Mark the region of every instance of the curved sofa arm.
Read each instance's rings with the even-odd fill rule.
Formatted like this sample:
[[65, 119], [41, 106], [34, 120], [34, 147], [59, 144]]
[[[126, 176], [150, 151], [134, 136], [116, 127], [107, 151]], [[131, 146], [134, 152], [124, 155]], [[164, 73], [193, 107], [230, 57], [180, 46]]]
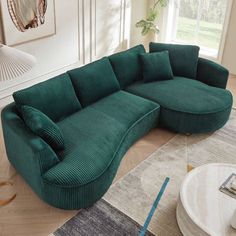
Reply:
[[224, 88], [225, 89], [227, 84], [229, 73], [229, 72], [227, 69], [220, 65], [214, 62], [203, 58], [199, 58], [198, 63], [197, 76], [197, 80], [198, 80], [211, 86], [222, 88]]
[[[41, 175], [53, 166], [57, 164], [59, 161], [58, 157], [48, 144], [29, 130], [25, 125], [23, 121], [17, 114], [16, 107], [14, 102], [3, 109], [1, 115], [3, 132], [7, 155], [9, 160], [13, 165], [24, 177], [33, 178], [33, 175]], [[31, 182], [31, 180], [28, 181]]]

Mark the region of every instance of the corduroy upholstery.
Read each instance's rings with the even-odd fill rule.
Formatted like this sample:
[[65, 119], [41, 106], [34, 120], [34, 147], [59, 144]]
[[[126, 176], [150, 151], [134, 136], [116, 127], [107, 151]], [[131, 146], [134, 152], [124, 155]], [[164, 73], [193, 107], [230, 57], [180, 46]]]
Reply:
[[[159, 114], [159, 105], [147, 100], [125, 92], [119, 92], [109, 96], [111, 100], [119, 98], [122, 104], [122, 97], [125, 96], [124, 103], [125, 109], [129, 108], [126, 98], [131, 98], [132, 106], [137, 108], [137, 114], [133, 108], [132, 112], [132, 122], [122, 117], [115, 119], [99, 109], [101, 102], [103, 107], [107, 101], [109, 111], [110, 101], [106, 98], [97, 103], [98, 108], [92, 107], [88, 107], [76, 113], [57, 123], [62, 131], [65, 141], [65, 150], [56, 154], [44, 141], [25, 128], [25, 124], [17, 114], [15, 105], [11, 104], [5, 108], [2, 114], [3, 129], [6, 143], [7, 154], [12, 164], [21, 174], [39, 196], [51, 205], [61, 208], [68, 209], [76, 209], [89, 206], [101, 197], [109, 187], [115, 175], [121, 159], [129, 147], [138, 139], [154, 127], [157, 126]], [[28, 158], [26, 165], [21, 158], [15, 158], [15, 153], [26, 153], [22, 158]], [[14, 140], [14, 150], [10, 147], [11, 140]]]
[[198, 61], [197, 74], [197, 80], [198, 80], [211, 86], [217, 87], [225, 89], [226, 87], [229, 74], [229, 72], [227, 69], [220, 65], [214, 62], [207, 59], [201, 58], [200, 57]]
[[134, 82], [142, 79], [142, 71], [140, 65], [139, 54], [141, 53], [145, 53], [145, 49], [143, 45], [139, 45], [134, 47], [133, 47], [125, 51], [114, 54], [109, 57], [111, 64], [122, 89], [128, 86]]
[[[62, 131], [65, 138], [65, 150], [58, 155], [62, 162], [50, 170], [45, 174], [45, 178], [50, 182], [64, 186], [77, 186], [86, 184], [94, 180], [106, 170], [110, 164], [113, 156], [122, 139], [135, 122], [148, 114], [160, 109], [158, 104], [122, 91], [111, 95], [69, 117], [58, 123], [58, 125]], [[127, 110], [128, 114], [125, 114], [121, 112], [112, 113], [114, 110], [112, 103], [117, 103], [118, 100], [120, 106]]]
[[27, 105], [35, 108], [45, 113], [48, 117], [54, 121], [62, 120], [63, 118], [76, 112], [82, 108], [77, 98], [69, 76], [68, 74], [62, 74], [54, 78], [22, 90], [18, 91], [13, 94], [14, 99], [19, 110], [22, 105]]
[[87, 106], [106, 96], [107, 96], [119, 90], [120, 90], [119, 84], [112, 69], [111, 65], [107, 57], [91, 63], [79, 68], [69, 71], [68, 72], [70, 76], [75, 89], [77, 95], [83, 107]]
[[50, 204], [56, 207], [67, 209], [72, 209], [85, 208], [93, 204], [103, 196], [110, 186], [115, 176], [121, 160], [124, 155], [130, 146], [134, 143], [141, 137], [147, 133], [156, 126], [159, 114], [159, 110], [158, 108], [142, 117], [134, 123], [126, 133], [116, 150], [109, 166], [100, 176], [93, 181], [88, 184], [81, 186], [71, 187], [56, 185], [51, 184], [44, 180], [44, 186], [46, 195], [43, 199]]
[[193, 79], [195, 79], [197, 74], [197, 67], [199, 51], [200, 48], [198, 46], [188, 45], [169, 44], [159, 43], [155, 43], [151, 42], [149, 46], [150, 52], [151, 53], [156, 52], [169, 51], [169, 55], [173, 73], [176, 76], [181, 76]]
[[141, 54], [140, 53], [141, 64], [144, 82], [151, 82], [156, 81], [173, 79], [173, 74], [172, 69], [170, 64], [169, 53], [168, 51], [163, 51], [161, 52]]
[[[159, 124], [177, 132], [194, 133], [213, 131], [223, 126], [228, 119], [232, 105], [232, 96], [230, 92], [224, 89], [228, 78], [228, 70], [212, 62], [200, 58], [196, 60], [199, 48], [190, 46], [160, 45], [156, 49], [156, 43], [153, 51], [169, 50], [171, 64], [174, 74], [189, 75], [189, 77], [173, 77], [175, 79], [143, 83], [139, 54], [145, 52], [144, 47], [140, 45], [124, 52], [105, 58], [84, 67], [72, 71], [26, 89], [14, 93], [15, 102], [5, 107], [2, 111], [1, 118], [7, 155], [10, 162], [37, 194], [46, 202], [56, 207], [66, 209], [75, 209], [89, 207], [103, 196], [113, 181], [122, 158], [131, 145], [151, 129]], [[63, 135], [65, 150], [55, 150], [39, 136], [35, 134], [34, 127], [28, 128], [22, 118], [27, 120], [21, 110], [24, 105], [31, 106], [48, 116], [56, 125]]]
[[226, 90], [209, 86], [199, 81], [181, 77], [176, 77], [172, 80], [170, 80], [147, 83], [140, 82], [132, 85], [126, 89], [129, 92], [146, 98], [158, 103], [161, 107], [160, 120], [160, 124], [177, 132], [184, 133], [200, 133], [213, 131], [223, 126], [229, 117], [232, 106], [232, 96], [230, 92]]
[[157, 107], [157, 104], [138, 96], [128, 93], [124, 91], [120, 91], [108, 97], [107, 97], [92, 105], [91, 108], [95, 109], [100, 112], [110, 117], [114, 120], [115, 120], [127, 129], [134, 124], [138, 117], [142, 117], [155, 107]]
[[35, 134], [29, 129], [26, 126], [24, 122], [20, 117], [15, 103], [11, 103], [4, 108], [1, 113], [2, 126], [3, 130], [5, 144], [8, 158], [11, 163], [31, 186], [31, 187], [38, 192], [42, 191], [38, 185], [40, 184], [41, 180], [40, 176], [49, 169], [53, 166], [57, 164], [59, 160], [57, 156], [50, 146], [41, 138]]
[[43, 113], [40, 111], [32, 107], [25, 105], [21, 107], [21, 111], [23, 119], [27, 127], [34, 133], [40, 137], [46, 142], [55, 150], [60, 150], [64, 149], [64, 139], [60, 129], [59, 128], [52, 120]]

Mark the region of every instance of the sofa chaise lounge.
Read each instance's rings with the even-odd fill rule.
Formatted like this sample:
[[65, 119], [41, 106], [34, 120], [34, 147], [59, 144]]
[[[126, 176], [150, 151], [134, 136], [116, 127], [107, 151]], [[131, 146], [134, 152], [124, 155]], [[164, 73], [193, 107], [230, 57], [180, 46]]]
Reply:
[[[197, 133], [212, 132], [222, 127], [228, 120], [232, 106], [232, 94], [225, 89], [228, 77], [228, 71], [216, 63], [198, 57], [199, 48], [195, 46], [171, 45], [167, 44], [151, 43], [148, 55], [159, 52], [168, 51], [169, 59], [173, 74], [173, 79], [147, 82], [143, 81], [143, 67], [140, 61], [140, 55], [145, 55], [145, 50], [143, 46], [139, 45], [126, 51], [114, 54], [41, 83], [14, 93], [13, 95], [15, 102], [6, 106], [1, 113], [3, 131], [7, 155], [10, 162], [41, 199], [53, 206], [65, 209], [76, 209], [88, 207], [102, 197], [113, 181], [122, 158], [130, 146], [142, 136], [158, 125], [179, 133]], [[34, 131], [34, 124], [41, 120], [40, 115], [32, 109], [39, 111], [53, 124], [44, 129], [47, 139], [42, 138], [41, 134]], [[60, 142], [63, 138], [60, 148], [55, 147], [53, 138]], [[40, 133], [45, 123], [41, 122], [39, 126]], [[154, 72], [162, 69], [157, 64]], [[30, 115], [24, 114], [30, 111]]]

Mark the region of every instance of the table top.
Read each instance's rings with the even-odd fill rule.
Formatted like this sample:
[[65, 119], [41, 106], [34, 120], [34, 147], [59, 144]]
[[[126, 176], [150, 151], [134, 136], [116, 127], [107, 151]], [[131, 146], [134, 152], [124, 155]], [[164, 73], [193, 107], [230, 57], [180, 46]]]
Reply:
[[233, 214], [236, 209], [236, 199], [233, 198], [219, 191], [219, 188], [232, 173], [236, 173], [236, 165], [226, 164], [207, 164], [199, 167], [193, 170], [187, 175], [182, 184], [180, 192], [180, 198], [184, 208], [191, 219], [197, 225], [206, 232], [211, 235], [236, 235], [236, 230], [230, 226], [230, 221]]

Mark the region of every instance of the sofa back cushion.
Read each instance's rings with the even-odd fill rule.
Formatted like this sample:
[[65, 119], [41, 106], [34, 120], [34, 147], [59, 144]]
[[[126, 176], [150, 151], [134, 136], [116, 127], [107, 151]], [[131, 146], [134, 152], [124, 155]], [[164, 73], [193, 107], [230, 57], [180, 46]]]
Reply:
[[114, 54], [109, 57], [109, 59], [112, 65], [114, 71], [116, 75], [122, 89], [128, 86], [134, 82], [142, 79], [142, 70], [139, 59], [139, 54], [141, 53], [145, 53], [145, 49], [143, 45], [139, 45], [125, 51]]
[[119, 90], [120, 90], [119, 84], [110, 64], [109, 60], [106, 56], [104, 58], [86, 65], [82, 67], [69, 71], [68, 71], [77, 95], [83, 107], [87, 106], [95, 102], [100, 99], [109, 95]]
[[188, 45], [167, 44], [159, 43], [155, 43], [151, 42], [149, 46], [150, 48], [150, 52], [159, 52], [167, 50], [169, 51], [169, 55], [173, 73], [176, 76], [181, 76], [189, 78], [195, 79], [197, 74], [197, 67], [199, 51], [200, 48], [198, 46]]
[[77, 98], [72, 84], [68, 74], [62, 74], [44, 82], [40, 83], [28, 88], [18, 91], [13, 94], [14, 99], [19, 110], [21, 113], [21, 106], [26, 105], [30, 106], [39, 110], [45, 114], [54, 121], [59, 121], [65, 117], [74, 113], [81, 109], [81, 106]]

